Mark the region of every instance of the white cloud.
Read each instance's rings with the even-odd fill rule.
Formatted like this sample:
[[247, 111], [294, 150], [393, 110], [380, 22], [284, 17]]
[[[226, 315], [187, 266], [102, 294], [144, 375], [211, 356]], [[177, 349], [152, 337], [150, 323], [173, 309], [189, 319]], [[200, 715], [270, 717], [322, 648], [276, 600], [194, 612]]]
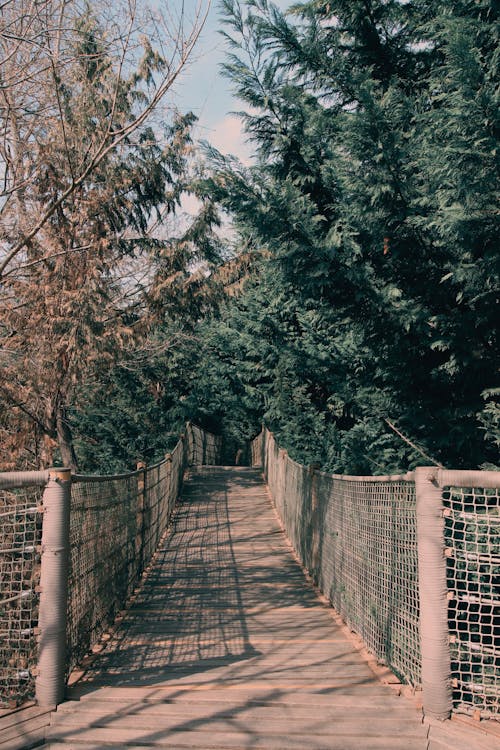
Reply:
[[211, 131], [207, 139], [209, 142], [223, 154], [230, 154], [238, 157], [243, 164], [248, 165], [252, 162], [253, 146], [245, 141], [247, 137], [243, 130], [241, 121], [236, 115], [226, 115], [223, 119], [219, 121]]

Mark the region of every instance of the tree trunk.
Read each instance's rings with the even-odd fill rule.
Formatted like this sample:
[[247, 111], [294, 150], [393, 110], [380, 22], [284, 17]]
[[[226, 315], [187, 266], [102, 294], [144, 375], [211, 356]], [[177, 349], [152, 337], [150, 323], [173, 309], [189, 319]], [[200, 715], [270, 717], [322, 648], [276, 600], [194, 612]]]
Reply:
[[57, 428], [57, 435], [59, 448], [64, 467], [70, 468], [72, 472], [76, 472], [78, 469], [78, 464], [76, 454], [74, 450], [72, 435], [70, 427], [66, 417], [66, 411], [64, 407], [60, 406], [57, 412], [56, 422]]

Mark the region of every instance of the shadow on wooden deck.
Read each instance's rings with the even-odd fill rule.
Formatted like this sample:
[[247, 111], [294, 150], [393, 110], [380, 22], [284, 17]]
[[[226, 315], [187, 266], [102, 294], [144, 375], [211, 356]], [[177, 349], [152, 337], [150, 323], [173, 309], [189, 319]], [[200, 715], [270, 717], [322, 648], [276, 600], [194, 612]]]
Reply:
[[193, 471], [144, 583], [103, 650], [89, 664], [69, 692], [70, 699], [57, 708], [47, 732], [47, 743], [56, 750], [63, 746], [77, 750], [150, 747], [273, 750], [487, 750], [493, 750], [495, 739], [453, 727], [448, 744], [445, 728], [424, 723], [416, 705], [379, 681], [328, 606], [321, 602], [296, 561], [282, 533], [259, 474], [255, 469], [211, 467]]

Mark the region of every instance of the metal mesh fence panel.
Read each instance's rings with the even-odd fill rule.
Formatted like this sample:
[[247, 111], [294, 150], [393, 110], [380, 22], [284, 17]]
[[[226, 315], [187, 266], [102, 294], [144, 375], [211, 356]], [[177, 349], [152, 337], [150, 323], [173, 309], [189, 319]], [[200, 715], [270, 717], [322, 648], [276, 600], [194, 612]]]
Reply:
[[453, 701], [454, 711], [471, 713], [477, 716], [499, 718], [500, 672], [500, 489], [448, 487], [443, 492], [449, 609], [449, 621]]
[[386, 664], [405, 681], [415, 686], [420, 683], [420, 655], [415, 491], [413, 483], [402, 479], [370, 481], [338, 478], [320, 473], [316, 483], [316, 566], [319, 585], [333, 605], [346, 621], [363, 639], [370, 651]]
[[342, 478], [314, 471], [293, 461], [278, 446], [272, 435], [266, 431], [264, 451], [264, 468], [271, 494], [288, 536], [301, 560], [332, 604], [345, 620], [364, 640], [367, 646], [380, 660], [386, 662], [402, 679], [417, 686], [420, 680], [419, 610], [418, 605], [418, 564], [416, 530], [416, 507], [414, 483], [402, 477], [384, 478]]
[[37, 657], [36, 629], [38, 622], [39, 595], [37, 590], [40, 572], [40, 551], [42, 522], [41, 503], [41, 489], [34, 487], [9, 491], [0, 489], [0, 707], [14, 707], [34, 697], [35, 684], [34, 675]]
[[68, 645], [68, 670], [70, 671], [113, 622], [114, 618], [132, 592], [140, 574], [136, 562], [138, 472], [121, 478], [78, 482], [72, 489], [70, 533], [70, 564], [67, 637]]

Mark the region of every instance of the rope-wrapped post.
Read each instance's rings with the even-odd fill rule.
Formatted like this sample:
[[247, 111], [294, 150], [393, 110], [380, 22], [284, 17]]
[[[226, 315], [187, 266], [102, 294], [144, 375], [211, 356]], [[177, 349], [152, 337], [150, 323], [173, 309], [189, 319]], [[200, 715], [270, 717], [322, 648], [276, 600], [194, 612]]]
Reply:
[[136, 556], [140, 561], [140, 571], [144, 570], [144, 546], [145, 524], [145, 500], [146, 486], [147, 468], [146, 463], [139, 461], [136, 465], [136, 469], [138, 473], [137, 480], [137, 498], [136, 521], [136, 535], [135, 552]]
[[36, 683], [36, 701], [41, 706], [55, 706], [63, 700], [65, 691], [66, 663], [66, 630], [69, 553], [69, 533], [71, 482], [71, 473], [69, 469], [50, 469], [49, 479], [43, 494], [43, 505], [42, 550], [40, 580], [39, 630], [38, 661]]
[[166, 453], [164, 459], [167, 479], [166, 482], [166, 492], [168, 499], [168, 515], [170, 516], [174, 504], [177, 498], [173, 498], [172, 485], [172, 453]]
[[441, 720], [450, 718], [452, 706], [451, 673], [448, 620], [448, 607], [446, 573], [446, 559], [444, 553], [444, 525], [442, 495], [441, 489], [435, 480], [436, 471], [435, 467], [418, 467], [415, 472], [420, 610], [420, 637], [421, 641], [423, 706], [425, 714]]
[[308, 466], [308, 471], [311, 478], [311, 486], [310, 531], [311, 537], [310, 560], [309, 565], [311, 574], [316, 585], [319, 581], [320, 555], [320, 526], [319, 511], [318, 488], [318, 473], [320, 469], [320, 465], [315, 463]]

